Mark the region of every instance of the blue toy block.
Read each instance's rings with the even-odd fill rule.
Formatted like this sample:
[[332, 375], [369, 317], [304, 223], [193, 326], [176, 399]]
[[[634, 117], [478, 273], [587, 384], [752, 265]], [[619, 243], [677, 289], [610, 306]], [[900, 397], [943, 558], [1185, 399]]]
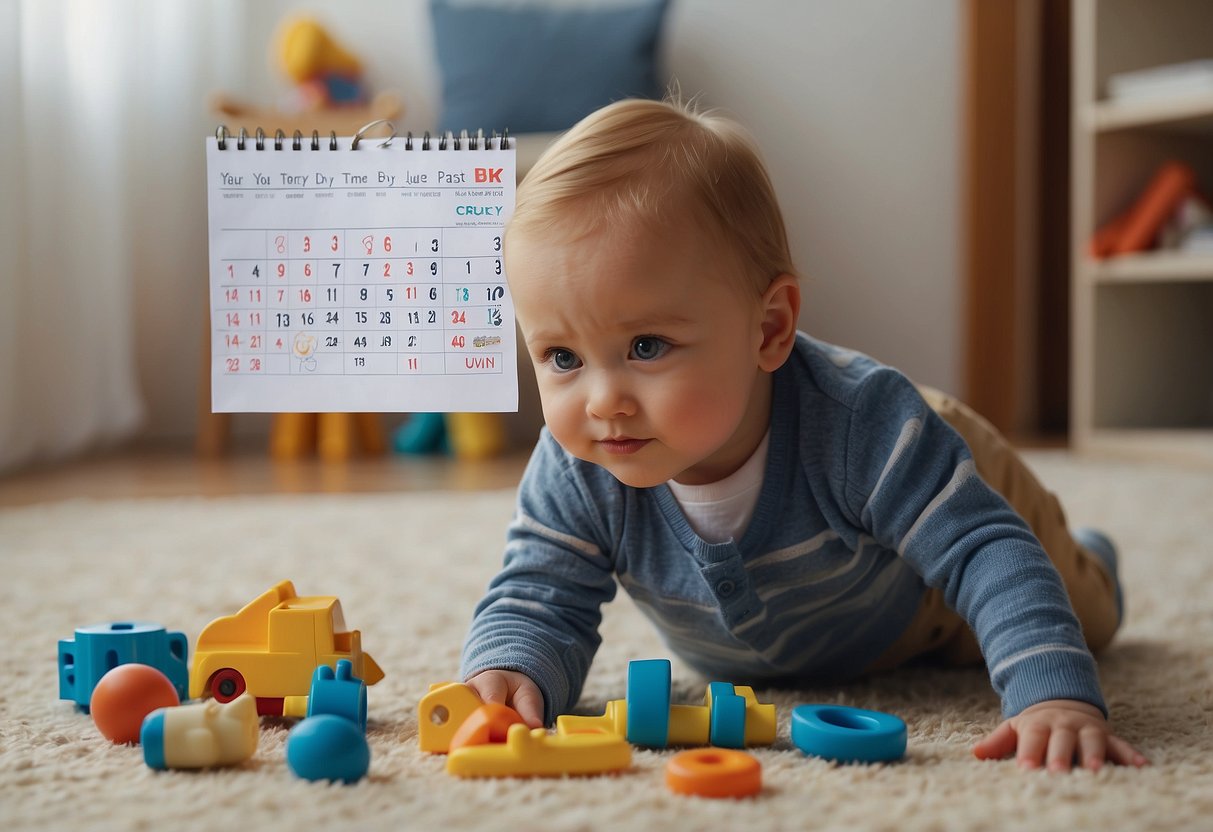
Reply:
[[367, 722], [367, 686], [353, 674], [352, 661], [342, 659], [337, 661], [336, 672], [327, 665], [319, 665], [314, 672], [307, 708], [307, 717], [325, 714], [338, 716], [350, 720], [365, 734]]
[[744, 749], [745, 743], [746, 700], [734, 692], [734, 687], [731, 683], [719, 682], [712, 682], [709, 686], [710, 714], [710, 744], [719, 748]]
[[151, 622], [124, 621], [100, 624], [76, 629], [73, 638], [58, 641], [59, 698], [75, 701], [79, 709], [87, 713], [94, 688], [105, 673], [121, 664], [136, 663], [148, 665], [161, 671], [172, 683], [183, 703], [188, 697], [188, 640], [184, 633], [167, 631], [162, 625]]
[[672, 670], [669, 659], [649, 659], [629, 661], [626, 694], [626, 739], [633, 744], [664, 749], [668, 745]]
[[905, 753], [907, 742], [907, 729], [904, 721], [897, 716], [877, 711], [834, 705], [800, 705], [793, 709], [791, 733], [793, 743], [806, 754], [842, 762], [883, 762], [901, 759]]

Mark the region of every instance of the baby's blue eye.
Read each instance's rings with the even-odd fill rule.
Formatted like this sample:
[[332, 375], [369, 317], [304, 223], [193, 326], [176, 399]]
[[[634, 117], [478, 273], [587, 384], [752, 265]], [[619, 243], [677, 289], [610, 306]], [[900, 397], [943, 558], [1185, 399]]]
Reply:
[[668, 350], [670, 345], [661, 338], [653, 336], [643, 336], [634, 340], [632, 346], [632, 356], [638, 360], [645, 361], [652, 361], [664, 354]]
[[547, 357], [557, 369], [562, 372], [570, 371], [577, 368], [581, 363], [576, 354], [566, 349], [557, 348], [548, 350]]

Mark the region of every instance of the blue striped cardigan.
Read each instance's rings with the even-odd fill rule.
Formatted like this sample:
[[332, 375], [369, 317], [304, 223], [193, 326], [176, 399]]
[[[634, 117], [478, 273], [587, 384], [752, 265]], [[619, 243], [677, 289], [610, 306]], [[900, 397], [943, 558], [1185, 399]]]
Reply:
[[546, 721], [575, 706], [598, 645], [601, 605], [614, 597], [617, 580], [661, 633], [670, 650], [711, 678], [756, 685], [845, 680], [860, 674], [905, 630], [927, 585], [942, 589], [946, 602], [966, 619], [977, 637], [1006, 717], [1043, 700], [1067, 698], [1091, 702], [1105, 711], [1095, 667], [1059, 576], [1026, 524], [977, 474], [965, 441], [931, 410], [904, 375], [867, 357], [800, 335], [792, 356], [774, 375], [770, 443], [762, 487], [750, 526], [738, 541], [709, 545], [692, 531], [667, 485], [639, 490], [619, 483], [609, 472], [568, 455], [544, 429], [520, 486], [516, 513], [508, 531], [504, 564], [478, 605], [463, 649], [462, 678], [490, 668], [519, 670], [534, 679], [544, 695]]

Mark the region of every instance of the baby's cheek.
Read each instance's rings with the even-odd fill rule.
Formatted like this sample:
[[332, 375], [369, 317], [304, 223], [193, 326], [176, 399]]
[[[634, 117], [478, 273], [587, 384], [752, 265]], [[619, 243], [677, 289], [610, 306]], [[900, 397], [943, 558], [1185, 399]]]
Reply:
[[738, 419], [738, 406], [714, 384], [706, 383], [695, 388], [672, 392], [668, 407], [671, 425], [682, 437], [682, 441], [698, 450], [711, 451], [734, 432]]
[[584, 421], [584, 409], [579, 407], [566, 396], [555, 395], [541, 396], [542, 408], [546, 426], [560, 445], [576, 455], [578, 451], [574, 444], [582, 432]]

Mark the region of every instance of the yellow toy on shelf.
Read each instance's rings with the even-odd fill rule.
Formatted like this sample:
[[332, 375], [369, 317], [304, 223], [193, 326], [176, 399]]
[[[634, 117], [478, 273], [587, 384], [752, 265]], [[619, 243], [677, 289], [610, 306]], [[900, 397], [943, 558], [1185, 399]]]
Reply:
[[362, 65], [358, 58], [339, 44], [323, 25], [311, 17], [290, 18], [282, 24], [278, 40], [279, 64], [286, 74], [296, 85], [296, 98], [287, 103], [286, 110], [309, 110], [356, 104], [363, 102]]
[[[670, 704], [669, 711], [668, 746], [708, 745], [711, 734], [711, 689], [710, 686], [703, 705]], [[751, 686], [734, 686], [734, 693], [745, 700], [745, 718], [744, 737], [746, 746], [769, 745], [775, 741], [777, 724], [775, 704], [760, 704]], [[576, 734], [585, 731], [604, 731], [623, 737], [627, 737], [627, 700], [620, 699], [608, 701], [603, 716], [560, 715], [557, 719], [557, 732], [566, 735]]]
[[543, 728], [529, 729], [523, 724], [510, 725], [505, 743], [493, 743], [459, 748], [449, 754], [446, 765], [447, 773], [462, 777], [518, 777], [580, 775], [593, 775], [623, 770], [631, 766], [631, 746], [619, 735], [599, 731], [562, 735], [549, 733]]
[[286, 698], [308, 695], [316, 666], [324, 664], [334, 668], [340, 659], [351, 662], [353, 675], [369, 686], [385, 677], [382, 670], [370, 655], [362, 651], [360, 630], [347, 630], [339, 601], [335, 596], [298, 596], [291, 581], [281, 581], [233, 615], [216, 619], [203, 629], [197, 641], [190, 673], [190, 697], [197, 698], [207, 694], [224, 703], [235, 699], [247, 690], [256, 698], [259, 715], [283, 715]]
[[507, 442], [504, 422], [500, 414], [494, 413], [466, 412], [447, 413], [447, 428], [451, 450], [455, 457], [462, 460], [484, 460], [499, 456], [504, 452]]

